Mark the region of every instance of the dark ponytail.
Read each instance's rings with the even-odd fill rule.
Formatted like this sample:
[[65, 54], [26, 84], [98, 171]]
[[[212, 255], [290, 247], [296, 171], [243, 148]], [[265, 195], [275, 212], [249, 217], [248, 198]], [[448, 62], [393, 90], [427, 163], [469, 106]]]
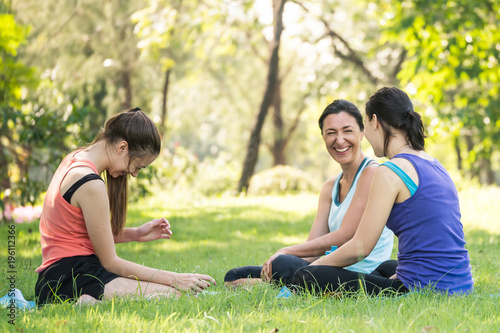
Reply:
[[404, 125], [403, 130], [407, 135], [408, 141], [411, 146], [412, 147], [417, 150], [424, 150], [425, 142], [424, 126], [420, 115], [411, 109], [405, 116], [405, 121]]
[[389, 127], [403, 131], [410, 146], [417, 150], [424, 150], [425, 140], [424, 127], [420, 115], [414, 111], [412, 102], [405, 92], [395, 87], [384, 87], [379, 90], [373, 95], [369, 99], [365, 107], [367, 117], [371, 120], [375, 113], [385, 135], [384, 142], [384, 155], [388, 156], [386, 154], [390, 139], [394, 134]]
[[[135, 158], [143, 158], [149, 156], [158, 156], [161, 149], [161, 138], [157, 128], [150, 118], [140, 108], [134, 108], [116, 115], [107, 120], [104, 127], [99, 132], [92, 143], [92, 145], [101, 141], [105, 141], [107, 145], [116, 143], [122, 140], [126, 141], [128, 145], [129, 165]], [[125, 226], [127, 209], [128, 195], [127, 175], [121, 176], [114, 178], [106, 170], [106, 181], [110, 206], [111, 220], [112, 231], [114, 235], [119, 235]]]

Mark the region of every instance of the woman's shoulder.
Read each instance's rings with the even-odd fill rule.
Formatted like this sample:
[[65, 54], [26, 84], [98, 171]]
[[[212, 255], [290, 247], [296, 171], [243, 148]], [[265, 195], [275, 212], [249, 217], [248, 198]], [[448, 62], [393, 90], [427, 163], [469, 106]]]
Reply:
[[85, 176], [91, 174], [96, 174], [92, 167], [88, 166], [77, 166], [75, 167], [70, 169], [67, 173], [65, 178], [70, 180], [73, 179], [76, 181]]
[[336, 182], [339, 175], [337, 175], [335, 176], [330, 178], [326, 180], [322, 187], [320, 195], [323, 196], [331, 198], [333, 188], [334, 188]]
[[370, 160], [365, 167], [361, 172], [360, 176], [360, 180], [365, 179], [371, 180], [373, 177], [376, 171], [380, 165], [379, 163], [373, 160]]
[[327, 189], [331, 192], [336, 183], [337, 183], [342, 176], [342, 173], [340, 173], [326, 180], [324, 184], [323, 183], [323, 188], [326, 189]]
[[[67, 173], [62, 182], [61, 183], [60, 190], [61, 188], [61, 193], [65, 193], [70, 187], [84, 177], [90, 174], [95, 174], [97, 175], [93, 169], [91, 167], [87, 166], [79, 166], [77, 167], [71, 168]], [[101, 184], [99, 184], [96, 188], [97, 190], [101, 189]], [[89, 182], [91, 183], [104, 183], [102, 182]]]

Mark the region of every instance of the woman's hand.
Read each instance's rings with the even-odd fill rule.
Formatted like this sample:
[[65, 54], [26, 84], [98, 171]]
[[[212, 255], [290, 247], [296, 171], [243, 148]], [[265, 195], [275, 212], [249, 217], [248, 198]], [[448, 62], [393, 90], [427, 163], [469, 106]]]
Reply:
[[156, 219], [146, 223], [141, 226], [136, 228], [136, 241], [141, 242], [153, 241], [159, 239], [167, 239], [171, 238], [172, 232], [170, 229], [170, 225], [167, 219], [163, 218], [159, 219]]
[[213, 284], [214, 286], [217, 282], [211, 277], [207, 275], [197, 274], [181, 273], [177, 273], [175, 277], [175, 283], [171, 286], [181, 291], [185, 291], [195, 293], [201, 292]]
[[275, 253], [267, 259], [263, 266], [263, 268], [261, 272], [261, 278], [265, 281], [271, 281], [272, 275], [272, 263], [278, 256], [286, 254], [282, 248]]

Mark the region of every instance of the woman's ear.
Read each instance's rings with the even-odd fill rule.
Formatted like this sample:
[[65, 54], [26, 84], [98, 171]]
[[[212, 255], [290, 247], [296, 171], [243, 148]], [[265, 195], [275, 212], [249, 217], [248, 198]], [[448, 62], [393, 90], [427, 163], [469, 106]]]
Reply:
[[379, 126], [379, 122], [376, 114], [373, 114], [372, 118], [370, 122], [373, 127], [373, 129], [377, 129]]
[[125, 141], [123, 140], [119, 142], [118, 143], [116, 147], [117, 147], [117, 151], [118, 155], [120, 155], [124, 153], [127, 154], [128, 152], [128, 143]]

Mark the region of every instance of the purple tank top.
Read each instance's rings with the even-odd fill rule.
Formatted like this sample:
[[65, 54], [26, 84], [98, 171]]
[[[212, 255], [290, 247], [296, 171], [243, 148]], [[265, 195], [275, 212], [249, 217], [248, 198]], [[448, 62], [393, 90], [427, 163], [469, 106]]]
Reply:
[[458, 293], [470, 293], [473, 289], [473, 282], [468, 252], [465, 248], [464, 234], [461, 219], [458, 196], [455, 186], [448, 173], [437, 160], [429, 161], [410, 154], [399, 154], [398, 157], [406, 159], [411, 162], [417, 171], [419, 182], [416, 192], [408, 199], [401, 203], [395, 203], [387, 222], [387, 227], [392, 230], [399, 240], [397, 276], [408, 289], [417, 289], [429, 286], [433, 289], [451, 294]]

